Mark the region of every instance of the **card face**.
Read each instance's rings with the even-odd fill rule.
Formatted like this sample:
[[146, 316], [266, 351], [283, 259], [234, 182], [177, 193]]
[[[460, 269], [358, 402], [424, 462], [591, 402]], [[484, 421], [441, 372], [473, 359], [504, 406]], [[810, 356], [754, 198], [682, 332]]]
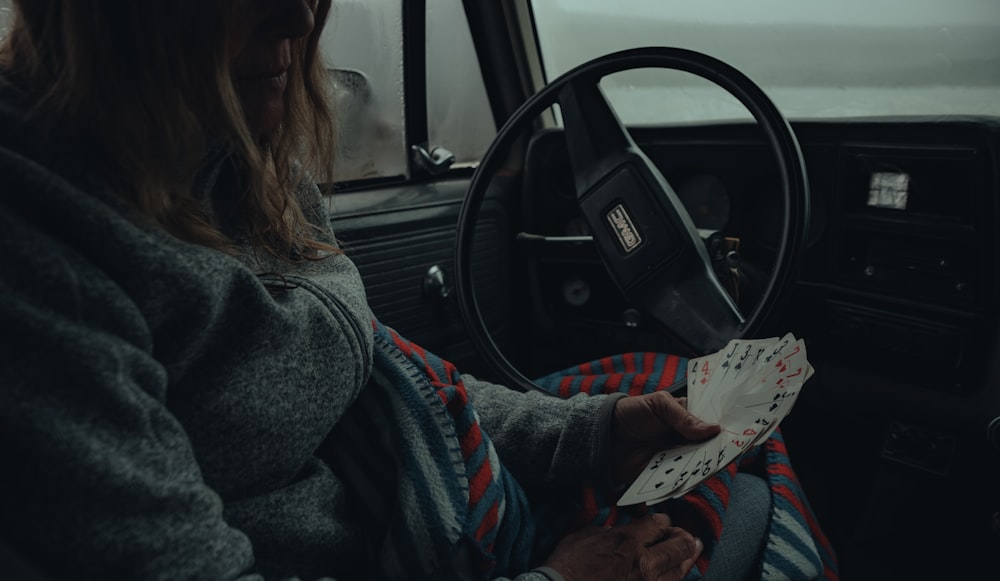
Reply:
[[733, 460], [751, 448], [756, 443], [758, 438], [766, 428], [762, 428], [755, 425], [751, 420], [742, 424], [742, 430], [739, 426], [727, 427], [725, 433], [725, 439], [720, 454], [726, 462]]
[[643, 473], [635, 480], [618, 501], [619, 506], [642, 503], [649, 504], [684, 495], [748, 450], [766, 440], [790, 411], [803, 385], [815, 372], [807, 359], [805, 342], [789, 333], [780, 338], [754, 339], [739, 339], [731, 341], [720, 351], [689, 360], [687, 407], [694, 415], [706, 421], [720, 424], [723, 430], [715, 437], [700, 443], [689, 443], [660, 452], [652, 458]]
[[719, 470], [718, 455], [720, 449], [721, 441], [718, 436], [704, 443], [688, 468], [689, 474], [686, 481], [670, 494], [669, 498], [676, 498], [684, 495], [692, 490], [705, 480], [709, 478]]
[[763, 371], [758, 375], [762, 378], [770, 377], [775, 372], [783, 372], [787, 368], [789, 359], [794, 358], [800, 355], [805, 355], [805, 346], [803, 341], [795, 338], [789, 334], [782, 338], [762, 360], [757, 367]]
[[700, 447], [699, 443], [694, 443], [663, 451], [654, 456], [643, 471], [630, 486], [618, 501], [618, 506], [623, 506], [642, 503], [650, 503], [663, 499], [672, 491], [683, 470]]
[[713, 380], [718, 363], [717, 353], [704, 357], [694, 359], [689, 362], [688, 410], [696, 416], [710, 423], [717, 421], [717, 414], [712, 400]]
[[732, 351], [729, 367], [723, 373], [720, 369], [721, 376], [718, 383], [713, 390], [714, 394], [711, 398], [713, 409], [719, 418], [729, 406], [734, 395], [744, 391], [743, 383], [751, 380], [757, 373], [757, 363], [762, 355], [775, 340], [775, 338], [758, 340], [734, 340], [726, 347]]

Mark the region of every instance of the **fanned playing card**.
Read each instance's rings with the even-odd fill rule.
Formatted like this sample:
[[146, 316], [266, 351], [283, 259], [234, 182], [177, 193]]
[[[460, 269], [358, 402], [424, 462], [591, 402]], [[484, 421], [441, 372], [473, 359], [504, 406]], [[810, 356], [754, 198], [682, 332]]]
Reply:
[[783, 337], [751, 340], [741, 339], [733, 340], [721, 351], [688, 361], [688, 409], [702, 420], [723, 426], [720, 435], [703, 442], [686, 444], [665, 450], [654, 456], [642, 473], [617, 501], [619, 506], [643, 503], [652, 504], [683, 495], [717, 472], [741, 454], [766, 440], [791, 409], [803, 385], [814, 373], [807, 359], [805, 343], [789, 333]]

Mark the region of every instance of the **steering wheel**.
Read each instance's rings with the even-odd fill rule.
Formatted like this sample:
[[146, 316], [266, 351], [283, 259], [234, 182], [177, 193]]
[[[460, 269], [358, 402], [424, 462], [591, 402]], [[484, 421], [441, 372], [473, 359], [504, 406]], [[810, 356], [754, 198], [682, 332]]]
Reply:
[[[800, 264], [809, 216], [809, 197], [804, 163], [799, 144], [788, 122], [762, 90], [740, 71], [717, 59], [691, 50], [666, 47], [647, 47], [608, 54], [571, 69], [528, 99], [504, 124], [474, 174], [460, 213], [455, 252], [456, 291], [459, 309], [477, 351], [508, 386], [521, 390], [541, 390], [506, 359], [488, 332], [473, 290], [471, 262], [474, 228], [488, 186], [522, 131], [544, 111], [557, 102], [562, 115], [569, 162], [573, 172], [577, 201], [607, 271], [629, 302], [654, 320], [694, 353], [703, 354], [721, 349], [730, 339], [753, 335], [784, 298]], [[598, 82], [609, 74], [639, 68], [665, 68], [685, 71], [713, 82], [737, 98], [759, 123], [778, 161], [784, 208], [778, 256], [762, 294], [749, 316], [743, 314], [718, 279], [705, 246], [684, 206], [657, 168], [638, 147], [604, 97]]]

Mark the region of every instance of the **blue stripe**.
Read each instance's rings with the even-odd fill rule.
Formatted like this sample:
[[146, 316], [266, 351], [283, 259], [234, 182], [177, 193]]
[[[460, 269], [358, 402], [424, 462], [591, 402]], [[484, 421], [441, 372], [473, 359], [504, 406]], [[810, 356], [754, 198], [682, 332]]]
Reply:
[[[818, 557], [810, 545], [806, 544], [800, 536], [796, 534], [780, 520], [774, 520], [771, 529], [771, 534], [778, 536], [793, 546], [794, 549], [803, 555], [809, 557]], [[790, 505], [783, 508], [786, 512], [798, 517], [798, 515]], [[809, 529], [801, 518], [793, 518], [801, 525], [803, 530], [808, 531]], [[816, 558], [809, 558], [808, 560], [815, 562]]]
[[768, 479], [772, 485], [783, 485], [791, 489], [798, 494], [801, 492], [797, 483], [788, 476], [784, 474], [776, 474], [768, 473]]
[[518, 483], [506, 469], [502, 469], [501, 478], [503, 489], [507, 491], [504, 517], [495, 537], [494, 552], [498, 560], [495, 575], [510, 576], [528, 568], [535, 536], [535, 527], [526, 496]]
[[664, 358], [661, 354], [656, 354], [654, 358], [653, 369], [649, 371], [650, 377], [646, 385], [644, 386], [643, 393], [648, 393], [651, 386], [654, 386], [658, 383], [663, 371], [663, 367], [662, 362]]
[[[818, 567], [818, 555], [802, 542], [800, 538], [777, 521], [772, 521], [770, 534], [778, 536], [783, 540], [802, 557], [802, 561], [810, 563]], [[791, 579], [803, 579], [808, 576], [808, 572], [802, 570], [785, 555], [776, 551], [770, 550], [765, 553], [766, 566], [770, 566], [778, 569]]]
[[708, 487], [706, 483], [701, 483], [691, 492], [693, 492], [704, 499], [711, 507], [713, 511], [720, 515], [724, 513], [725, 509], [721, 499], [712, 489]]
[[688, 358], [678, 357], [678, 364], [675, 375], [674, 379], [674, 383], [678, 382], [682, 380], [686, 377], [687, 372], [687, 368], [689, 360]]

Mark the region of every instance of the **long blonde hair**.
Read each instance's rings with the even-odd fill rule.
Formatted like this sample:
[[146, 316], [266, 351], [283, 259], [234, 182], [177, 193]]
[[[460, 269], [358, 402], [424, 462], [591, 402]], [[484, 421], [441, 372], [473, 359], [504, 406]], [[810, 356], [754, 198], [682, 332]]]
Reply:
[[310, 35], [292, 43], [293, 64], [288, 72], [285, 117], [277, 133], [264, 140], [250, 133], [232, 78], [231, 22], [241, 0], [15, 0], [15, 21], [0, 53], [0, 65], [36, 104], [32, 115], [47, 128], [95, 146], [94, 166], [144, 219], [152, 220], [182, 239], [222, 250], [232, 250], [234, 243], [211, 221], [193, 189], [201, 162], [212, 147], [226, 147], [239, 168], [240, 184], [227, 204], [254, 247], [288, 259], [317, 256], [333, 250], [306, 219], [293, 194], [306, 173], [295, 168], [298, 163], [318, 181], [330, 180], [336, 132], [327, 89], [327, 72], [318, 51], [319, 40], [332, 0], [319, 0], [315, 9], [316, 26]]

